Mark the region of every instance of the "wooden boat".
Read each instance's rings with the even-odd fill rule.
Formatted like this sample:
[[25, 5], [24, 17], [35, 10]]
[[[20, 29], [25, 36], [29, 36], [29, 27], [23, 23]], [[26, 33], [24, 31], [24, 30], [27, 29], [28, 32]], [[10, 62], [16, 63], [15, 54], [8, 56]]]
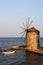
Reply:
[[5, 50], [1, 53], [5, 55], [10, 55], [15, 53], [15, 50]]

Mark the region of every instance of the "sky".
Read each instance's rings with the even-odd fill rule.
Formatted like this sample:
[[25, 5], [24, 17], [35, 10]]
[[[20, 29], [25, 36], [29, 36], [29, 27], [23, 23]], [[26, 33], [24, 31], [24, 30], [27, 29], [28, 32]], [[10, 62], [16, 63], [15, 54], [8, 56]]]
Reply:
[[33, 22], [31, 26], [34, 27], [40, 31], [40, 36], [43, 37], [43, 0], [0, 0], [0, 37], [20, 37], [23, 35], [19, 33], [23, 31], [20, 27], [21, 25], [22, 27], [22, 23], [25, 22], [25, 18], [31, 17], [30, 18]]

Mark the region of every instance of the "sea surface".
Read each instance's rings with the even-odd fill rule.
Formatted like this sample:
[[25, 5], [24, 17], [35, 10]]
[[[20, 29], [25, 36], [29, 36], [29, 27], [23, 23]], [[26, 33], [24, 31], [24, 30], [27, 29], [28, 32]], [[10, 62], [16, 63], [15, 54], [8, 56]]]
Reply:
[[[12, 55], [8, 55], [6, 56], [2, 54], [2, 52], [4, 49], [8, 49], [8, 50], [14, 45], [25, 45], [26, 43], [25, 44], [25, 39], [23, 38], [0, 38], [0, 65], [43, 65], [43, 56], [32, 53], [24, 51], [18, 50]], [[40, 38], [40, 47], [43, 47], [43, 38]], [[1, 50], [2, 50], [2, 51], [1, 52]]]

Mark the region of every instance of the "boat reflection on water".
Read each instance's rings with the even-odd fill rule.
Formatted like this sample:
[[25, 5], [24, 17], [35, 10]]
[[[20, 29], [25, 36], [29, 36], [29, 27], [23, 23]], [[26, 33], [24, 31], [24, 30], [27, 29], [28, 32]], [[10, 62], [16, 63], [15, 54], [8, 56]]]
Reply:
[[39, 59], [42, 57], [39, 57], [39, 55], [33, 53], [27, 52], [26, 53], [26, 61], [27, 65], [40, 65], [40, 62], [43, 62]]

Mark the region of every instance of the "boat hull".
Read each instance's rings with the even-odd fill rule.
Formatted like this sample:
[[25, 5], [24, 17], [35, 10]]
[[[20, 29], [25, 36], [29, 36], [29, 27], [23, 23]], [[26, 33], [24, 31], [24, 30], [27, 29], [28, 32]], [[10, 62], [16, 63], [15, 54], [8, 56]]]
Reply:
[[3, 51], [2, 54], [6, 55], [10, 55], [15, 53], [15, 51], [7, 51], [9, 52]]

